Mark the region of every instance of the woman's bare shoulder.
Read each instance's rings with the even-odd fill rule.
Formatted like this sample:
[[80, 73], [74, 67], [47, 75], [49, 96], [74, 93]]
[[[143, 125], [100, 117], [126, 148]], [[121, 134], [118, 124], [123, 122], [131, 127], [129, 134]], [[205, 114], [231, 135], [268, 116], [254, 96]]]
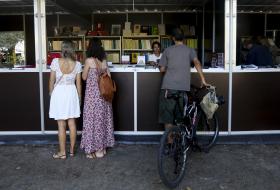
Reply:
[[87, 58], [85, 61], [85, 66], [87, 66], [91, 68], [95, 68], [96, 66], [95, 60], [92, 58]]

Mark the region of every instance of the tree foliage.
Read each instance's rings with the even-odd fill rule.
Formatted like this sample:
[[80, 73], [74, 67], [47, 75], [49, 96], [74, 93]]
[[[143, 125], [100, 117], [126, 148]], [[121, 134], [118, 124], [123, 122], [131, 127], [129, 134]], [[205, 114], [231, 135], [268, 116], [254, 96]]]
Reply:
[[0, 48], [5, 48], [10, 49], [14, 47], [18, 41], [24, 40], [24, 32], [22, 31], [14, 31], [10, 32], [0, 32]]

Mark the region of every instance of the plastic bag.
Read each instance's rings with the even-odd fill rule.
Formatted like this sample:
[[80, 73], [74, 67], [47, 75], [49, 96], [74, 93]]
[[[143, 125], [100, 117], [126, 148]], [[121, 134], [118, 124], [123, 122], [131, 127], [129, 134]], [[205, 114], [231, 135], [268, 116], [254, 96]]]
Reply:
[[218, 108], [219, 107], [218, 102], [218, 100], [216, 96], [216, 91], [214, 86], [211, 86], [206, 89], [208, 89], [208, 93], [203, 97], [200, 103], [200, 106], [201, 108], [204, 112], [207, 118], [208, 119], [212, 119], [214, 114]]

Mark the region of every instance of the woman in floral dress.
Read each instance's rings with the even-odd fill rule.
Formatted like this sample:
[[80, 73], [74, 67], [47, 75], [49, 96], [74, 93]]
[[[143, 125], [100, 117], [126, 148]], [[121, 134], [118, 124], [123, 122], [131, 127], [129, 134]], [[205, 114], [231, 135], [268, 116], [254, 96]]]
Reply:
[[81, 143], [80, 147], [85, 151], [87, 158], [99, 158], [103, 157], [106, 153], [106, 147], [114, 147], [113, 120], [112, 103], [107, 101], [100, 95], [98, 83], [99, 77], [102, 72], [107, 72], [110, 77], [110, 73], [105, 59], [105, 53], [100, 40], [94, 37], [89, 45], [88, 52], [88, 58], [86, 59], [84, 69], [82, 75], [83, 80], [86, 80], [86, 88], [84, 104], [83, 117], [83, 127]]

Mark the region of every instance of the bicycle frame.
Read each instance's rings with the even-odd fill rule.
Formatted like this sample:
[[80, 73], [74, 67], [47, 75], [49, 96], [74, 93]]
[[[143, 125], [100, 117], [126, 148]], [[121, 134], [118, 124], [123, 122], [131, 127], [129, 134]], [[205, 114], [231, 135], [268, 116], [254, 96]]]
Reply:
[[[182, 146], [184, 147], [183, 149], [184, 154], [188, 151], [190, 147], [193, 143], [196, 132], [196, 125], [198, 109], [196, 101], [193, 101], [192, 104], [188, 105], [185, 103], [182, 122], [177, 122], [175, 119], [175, 125], [181, 127], [182, 129]], [[179, 107], [179, 101], [180, 100], [176, 99], [176, 106]], [[189, 146], [186, 146], [188, 142]]]

